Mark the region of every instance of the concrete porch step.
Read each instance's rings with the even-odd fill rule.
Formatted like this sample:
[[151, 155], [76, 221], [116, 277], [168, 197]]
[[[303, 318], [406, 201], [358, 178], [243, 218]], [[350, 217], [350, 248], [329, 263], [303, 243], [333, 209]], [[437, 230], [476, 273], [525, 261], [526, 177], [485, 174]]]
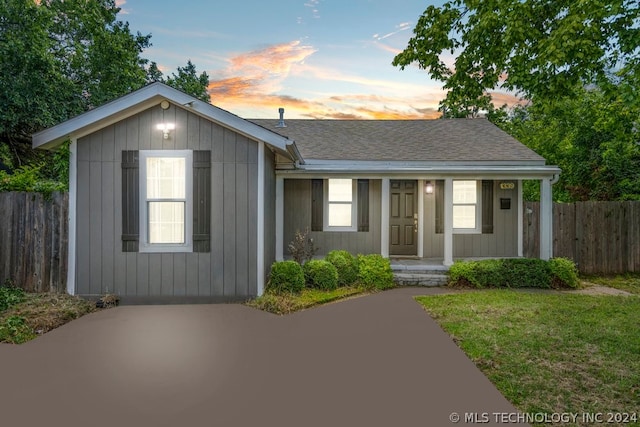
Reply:
[[393, 272], [395, 283], [404, 286], [441, 286], [447, 284], [448, 278], [446, 272], [440, 271], [431, 271], [397, 270]]

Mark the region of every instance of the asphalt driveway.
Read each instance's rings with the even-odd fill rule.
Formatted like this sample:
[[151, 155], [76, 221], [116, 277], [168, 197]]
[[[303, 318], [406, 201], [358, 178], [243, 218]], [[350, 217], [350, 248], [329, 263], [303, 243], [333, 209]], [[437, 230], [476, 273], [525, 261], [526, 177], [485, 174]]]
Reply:
[[280, 317], [240, 305], [125, 306], [88, 315], [21, 346], [0, 345], [0, 425], [12, 426], [254, 426], [448, 426], [452, 412], [460, 415], [464, 424], [465, 413], [510, 413], [516, 411], [411, 296], [441, 292], [437, 289], [403, 288], [344, 301]]

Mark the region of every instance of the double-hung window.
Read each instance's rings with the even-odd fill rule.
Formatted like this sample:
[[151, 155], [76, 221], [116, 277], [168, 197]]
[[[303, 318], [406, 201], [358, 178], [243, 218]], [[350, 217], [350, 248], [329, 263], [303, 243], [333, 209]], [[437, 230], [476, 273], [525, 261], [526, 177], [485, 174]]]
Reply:
[[325, 202], [326, 210], [324, 229], [328, 231], [357, 231], [357, 211], [356, 207], [357, 193], [357, 180], [347, 179], [327, 179], [325, 182], [325, 187], [326, 200]]
[[479, 195], [481, 191], [480, 181], [472, 180], [453, 180], [453, 228], [455, 232], [480, 232], [480, 220], [479, 216], [480, 210], [480, 199]]
[[148, 150], [140, 152], [140, 252], [191, 252], [193, 247], [192, 231], [193, 193], [193, 152], [189, 150]]

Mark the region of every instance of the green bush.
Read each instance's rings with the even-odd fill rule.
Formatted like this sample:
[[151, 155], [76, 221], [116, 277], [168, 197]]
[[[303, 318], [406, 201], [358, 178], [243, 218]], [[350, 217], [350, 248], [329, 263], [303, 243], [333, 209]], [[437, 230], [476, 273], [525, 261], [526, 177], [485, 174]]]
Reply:
[[328, 261], [322, 260], [310, 260], [305, 263], [303, 267], [306, 283], [311, 287], [312, 287], [324, 290], [332, 290], [338, 288], [338, 273], [336, 267]]
[[537, 288], [577, 287], [578, 281], [575, 266], [571, 261], [567, 259], [546, 261], [538, 259], [523, 258], [519, 259], [493, 259], [477, 261], [456, 261], [449, 271], [449, 284], [456, 286], [469, 286], [477, 288], [499, 287], [514, 288], [520, 288], [524, 287]]
[[279, 294], [284, 293], [299, 293], [305, 286], [305, 278], [301, 265], [294, 261], [280, 261], [272, 264], [271, 268], [270, 279], [267, 285], [267, 290], [273, 293]]
[[339, 286], [349, 286], [355, 283], [358, 277], [358, 265], [356, 257], [347, 251], [341, 250], [335, 250], [328, 253], [325, 259], [329, 262], [334, 265], [338, 273], [338, 282]]
[[362, 286], [368, 289], [378, 289], [380, 290], [390, 288], [394, 286], [393, 277], [393, 273], [390, 265], [390, 261], [378, 254], [372, 254], [368, 255], [358, 255], [358, 280]]
[[561, 287], [578, 288], [580, 283], [578, 278], [578, 274], [576, 266], [574, 262], [566, 258], [554, 258], [549, 261], [549, 265], [552, 277], [552, 287]]
[[0, 286], [0, 312], [5, 310], [12, 306], [21, 302], [25, 299], [25, 294], [24, 290], [16, 287], [10, 286]]

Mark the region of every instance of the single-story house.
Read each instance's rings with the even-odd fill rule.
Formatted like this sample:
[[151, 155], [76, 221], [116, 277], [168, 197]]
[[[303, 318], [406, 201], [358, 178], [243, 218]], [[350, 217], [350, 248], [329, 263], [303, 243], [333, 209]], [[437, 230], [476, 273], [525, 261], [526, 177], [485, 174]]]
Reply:
[[457, 257], [522, 257], [522, 179], [541, 181], [541, 258], [551, 258], [552, 185], [560, 172], [558, 167], [545, 165], [545, 160], [485, 119], [403, 120], [283, 120], [283, 110], [272, 120], [247, 120], [160, 83], [154, 83], [32, 136], [34, 148], [53, 149], [70, 140], [69, 237], [68, 293], [90, 297], [112, 292], [131, 302], [211, 301], [244, 299], [263, 293], [271, 264], [288, 256], [286, 248], [297, 230], [309, 229], [322, 254], [334, 249], [345, 249], [353, 253], [379, 253], [386, 257], [431, 258], [450, 266]]

